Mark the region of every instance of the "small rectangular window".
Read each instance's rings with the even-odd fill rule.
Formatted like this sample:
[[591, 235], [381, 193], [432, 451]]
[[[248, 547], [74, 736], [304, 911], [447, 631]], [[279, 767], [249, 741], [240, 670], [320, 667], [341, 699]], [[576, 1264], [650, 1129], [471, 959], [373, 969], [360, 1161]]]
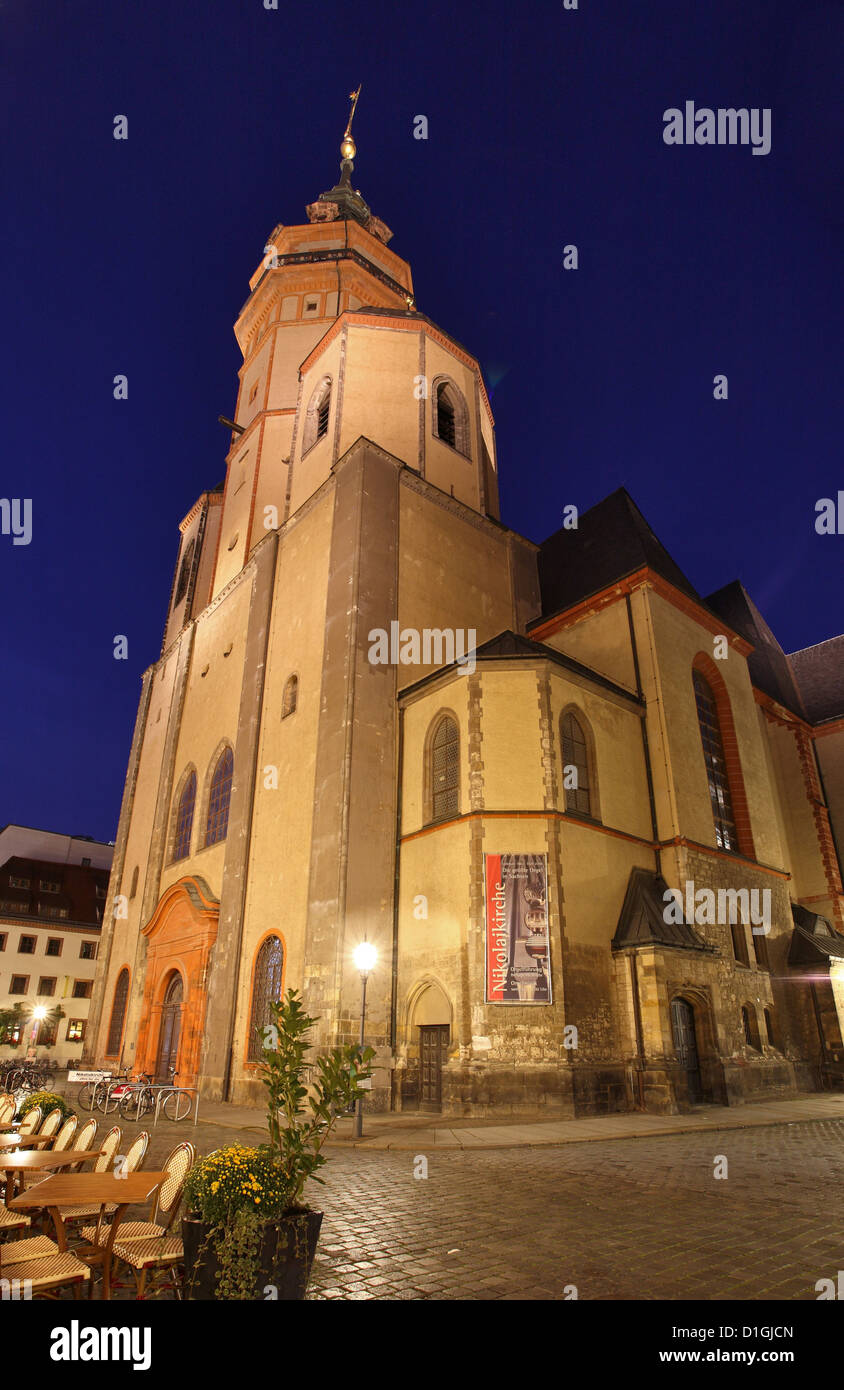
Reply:
[[18, 952], [22, 954], [35, 954], [36, 936], [22, 935], [19, 940]]
[[78, 980], [74, 982], [73, 993], [73, 998], [78, 999], [87, 999], [91, 997], [92, 987], [92, 981]]
[[97, 957], [97, 942], [87, 941], [80, 942], [80, 958], [87, 960], [95, 960]]
[[30, 889], [30, 878], [20, 877], [10, 875], [9, 880], [9, 886], [19, 888], [26, 889]]
[[63, 943], [61, 938], [47, 938], [46, 956], [61, 956]]
[[83, 857], [81, 861], [82, 866], [91, 866], [91, 859]]
[[307, 313], [316, 312], [318, 307], [318, 301], [314, 300], [308, 300], [305, 305], [305, 312]]
[[55, 993], [56, 981], [56, 977], [40, 977], [37, 993], [40, 996], [45, 996], [52, 997]]
[[66, 1038], [67, 1042], [75, 1042], [84, 1040], [86, 1027], [86, 1020], [69, 1020], [67, 1025]]
[[0, 933], [0, 951], [4, 951], [6, 947], [7, 933]]
[[12, 975], [9, 990], [10, 995], [23, 995], [27, 993], [28, 985], [28, 977], [20, 975]]
[[60, 883], [54, 880], [40, 880], [39, 885], [40, 890], [43, 891], [53, 893], [57, 893], [61, 891], [61, 887]]

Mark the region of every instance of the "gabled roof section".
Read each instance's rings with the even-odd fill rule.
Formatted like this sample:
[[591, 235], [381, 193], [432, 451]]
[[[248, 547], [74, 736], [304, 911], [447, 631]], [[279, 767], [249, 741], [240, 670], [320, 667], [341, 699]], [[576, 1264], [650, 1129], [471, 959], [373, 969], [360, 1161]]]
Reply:
[[622, 487], [579, 516], [577, 530], [562, 528], [544, 541], [540, 547], [539, 568], [543, 616], [550, 616], [574, 605], [644, 567], [648, 567], [696, 602], [702, 602], [701, 597], [659, 540], [626, 490]]
[[706, 600], [707, 604], [754, 647], [748, 658], [748, 666], [753, 684], [784, 706], [802, 717], [807, 713], [789, 660], [767, 623], [742, 584], [736, 580], [713, 593]]
[[844, 715], [844, 634], [805, 649], [793, 653], [788, 657], [809, 721], [816, 723]]
[[788, 957], [789, 965], [815, 965], [821, 962], [827, 965], [831, 957], [844, 959], [844, 937], [834, 929], [828, 919], [814, 913], [797, 903], [791, 903], [794, 926]]
[[667, 903], [668, 886], [662, 876], [641, 867], [631, 870], [625, 897], [615, 934], [611, 944], [613, 950], [652, 945], [716, 954], [716, 948], [705, 941], [694, 928], [686, 923], [666, 922], [664, 915]]

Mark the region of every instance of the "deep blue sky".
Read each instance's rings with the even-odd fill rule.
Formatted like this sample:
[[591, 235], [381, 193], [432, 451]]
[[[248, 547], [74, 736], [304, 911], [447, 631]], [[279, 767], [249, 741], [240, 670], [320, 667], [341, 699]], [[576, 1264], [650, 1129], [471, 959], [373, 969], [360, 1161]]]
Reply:
[[[694, 584], [705, 594], [740, 576], [788, 651], [841, 633], [842, 538], [814, 534], [815, 501], [844, 487], [841, 454], [842, 4], [762, 0], [582, 0], [576, 13], [555, 3], [293, 4], [268, 12], [260, 0], [216, 0], [211, 4], [0, 0], [0, 98], [3, 108], [4, 453], [0, 496], [33, 498], [34, 538], [27, 548], [0, 535], [0, 581], [7, 615], [3, 645], [0, 819], [113, 839], [142, 670], [158, 656], [181, 519], [200, 491], [222, 479], [228, 438], [216, 415], [233, 411], [239, 354], [231, 328], [273, 226], [305, 221], [304, 205], [334, 183], [350, 88], [362, 81], [354, 183], [395, 233], [392, 248], [412, 262], [418, 307], [478, 355], [494, 392], [504, 521], [536, 541], [558, 528], [567, 502], [584, 509], [623, 483]], [[771, 107], [773, 151], [664, 145], [662, 111], [690, 99], [700, 106]], [[129, 402], [112, 400], [112, 378], [129, 374]], [[562, 269], [564, 244], [579, 245], [580, 270]], [[712, 400], [714, 374], [728, 374], [729, 401]], [[113, 660], [114, 634], [129, 636], [129, 661]], [[128, 142], [111, 138], [116, 113], [129, 116]], [[413, 140], [414, 115], [429, 117], [428, 142]]]

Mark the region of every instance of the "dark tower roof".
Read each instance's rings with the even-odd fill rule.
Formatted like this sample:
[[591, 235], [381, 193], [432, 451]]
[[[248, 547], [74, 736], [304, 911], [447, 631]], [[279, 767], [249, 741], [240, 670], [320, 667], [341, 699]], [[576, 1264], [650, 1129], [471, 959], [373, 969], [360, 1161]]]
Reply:
[[741, 583], [734, 581], [709, 596], [705, 602], [735, 631], [751, 643], [754, 649], [748, 658], [748, 666], [753, 684], [777, 701], [799, 715], [804, 715], [804, 704], [788, 658], [765, 620]]
[[695, 601], [701, 602], [701, 597], [659, 540], [623, 486], [581, 515], [576, 530], [561, 528], [540, 545], [539, 566], [543, 618], [559, 612], [602, 590], [617, 581], [647, 566]]

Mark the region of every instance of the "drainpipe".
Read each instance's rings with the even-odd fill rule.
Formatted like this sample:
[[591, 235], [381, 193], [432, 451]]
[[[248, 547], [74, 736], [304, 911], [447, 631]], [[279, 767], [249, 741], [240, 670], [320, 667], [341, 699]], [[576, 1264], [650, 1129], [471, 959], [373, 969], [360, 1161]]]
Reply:
[[401, 832], [402, 820], [404, 709], [400, 705], [399, 710], [396, 816], [393, 922], [391, 999], [390, 1043], [391, 1051], [395, 1054], [397, 1039], [398, 956], [399, 905]]

